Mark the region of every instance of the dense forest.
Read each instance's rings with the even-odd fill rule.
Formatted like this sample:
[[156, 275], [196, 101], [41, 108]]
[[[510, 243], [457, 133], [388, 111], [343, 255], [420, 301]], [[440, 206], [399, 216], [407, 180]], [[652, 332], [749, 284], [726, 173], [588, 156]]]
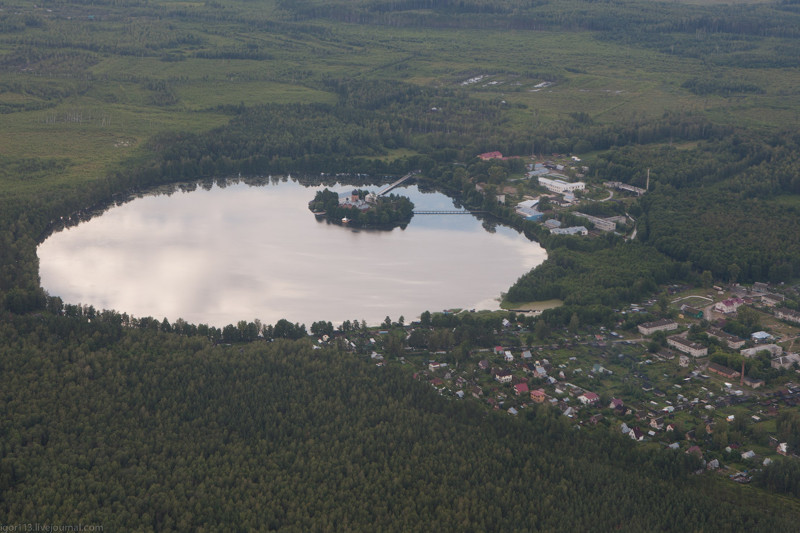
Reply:
[[279, 530], [524, 530], [531, 531], [662, 530], [793, 531], [799, 516], [775, 501], [764, 507], [764, 495], [738, 493], [705, 476], [692, 476], [698, 459], [682, 452], [644, 450], [613, 430], [585, 434], [570, 427], [565, 417], [547, 407], [531, 409], [521, 421], [486, 411], [471, 402], [450, 402], [395, 368], [375, 366], [333, 348], [313, 350], [307, 341], [258, 342], [224, 348], [202, 338], [124, 328], [103, 331], [82, 319], [61, 317], [15, 317], [5, 314], [0, 329], [3, 446], [0, 461], [1, 512], [7, 522], [100, 524], [106, 529], [207, 529], [232, 524], [244, 529]]
[[793, 132], [760, 136], [736, 134], [700, 144], [690, 150], [677, 150], [673, 148], [627, 147], [604, 156], [597, 165], [598, 176], [619, 178], [641, 186], [643, 165], [651, 169], [653, 189], [640, 203], [642, 216], [640, 239], [677, 261], [689, 261], [697, 271], [710, 270], [716, 279], [746, 282], [758, 281], [785, 282], [800, 275], [800, 250], [797, 203], [791, 197], [800, 193], [800, 173], [798, 169], [798, 136]]
[[[774, 494], [798, 495], [798, 467], [791, 458], [769, 466], [754, 478], [754, 487], [738, 487], [712, 475], [694, 476], [699, 464], [694, 456], [634, 443], [611, 427], [585, 433], [548, 406], [532, 408], [517, 418], [444, 398], [395, 367], [368, 364], [365, 324], [314, 322], [310, 334], [336, 336], [337, 342], [314, 350], [304, 324], [240, 322], [219, 328], [173, 318], [129, 317], [124, 310], [98, 310], [49, 295], [40, 287], [36, 246], [49, 232], [78, 223], [151, 188], [167, 184], [294, 173], [325, 182], [340, 173], [377, 184], [419, 168], [419, 186], [445, 192], [466, 208], [482, 212], [486, 226], [505, 223], [545, 246], [549, 259], [509, 288], [507, 301], [561, 299], [564, 305], [527, 322], [535, 335], [576, 323], [612, 326], [613, 309], [657, 294], [665, 283], [788, 281], [800, 276], [798, 86], [796, 82], [800, 15], [796, 1], [718, 6], [652, 2], [445, 0], [281, 0], [149, 3], [138, 0], [70, 0], [37, 4], [22, 0], [0, 10], [0, 349], [0, 514], [6, 523], [98, 523], [111, 530], [207, 530], [228, 526], [258, 530], [796, 531], [799, 517], [796, 502]], [[537, 223], [523, 220], [499, 200], [503, 187], [524, 175], [524, 159], [481, 161], [475, 155], [495, 150], [509, 156], [576, 154], [585, 159], [585, 180], [595, 185], [610, 180], [650, 188], [642, 198], [587, 207], [594, 214], [626, 214], [636, 221], [636, 239], [613, 235], [588, 239], [551, 235]], [[433, 351], [493, 346], [498, 318], [421, 313], [421, 328], [406, 343]], [[780, 438], [797, 446], [798, 419], [788, 414], [775, 422]], [[765, 361], [753, 360], [748, 369], [767, 375]], [[403, 344], [397, 340], [386, 354], [398, 358]], [[458, 365], [458, 349], [444, 357]]]

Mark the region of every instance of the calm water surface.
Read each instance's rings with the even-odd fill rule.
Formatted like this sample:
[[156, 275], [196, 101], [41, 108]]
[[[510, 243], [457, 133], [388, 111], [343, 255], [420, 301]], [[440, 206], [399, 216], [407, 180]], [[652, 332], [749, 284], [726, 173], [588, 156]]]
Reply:
[[[271, 324], [282, 318], [309, 325], [315, 321], [365, 320], [370, 326], [382, 322], [386, 316], [414, 320], [422, 311], [455, 308], [497, 309], [499, 297], [518, 277], [543, 261], [547, 254], [538, 244], [501, 225], [489, 233], [478, 218], [468, 215], [416, 215], [406, 228], [389, 231], [359, 231], [316, 220], [306, 206], [320, 187], [306, 187], [290, 181], [253, 187], [243, 183], [164, 195], [147, 196], [109, 210], [103, 215], [50, 236], [38, 249], [42, 286], [52, 295], [61, 296], [66, 302], [90, 304], [99, 309], [113, 309], [139, 317], [150, 316], [219, 326], [257, 318]], [[410, 197], [418, 209], [454, 209], [452, 201], [440, 193], [421, 193], [415, 186], [394, 191]], [[352, 186], [328, 187], [341, 193], [352, 190]]]

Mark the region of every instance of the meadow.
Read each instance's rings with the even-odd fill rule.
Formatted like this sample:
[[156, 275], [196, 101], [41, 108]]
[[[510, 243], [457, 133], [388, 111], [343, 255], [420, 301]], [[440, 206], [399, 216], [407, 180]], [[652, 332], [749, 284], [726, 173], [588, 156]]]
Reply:
[[[325, 87], [325, 80], [396, 80], [425, 87], [458, 89], [477, 99], [518, 105], [508, 118], [509, 136], [522, 131], [522, 125], [546, 129], [568, 120], [570, 113], [585, 112], [595, 123], [614, 124], [647, 120], [671, 111], [703, 114], [718, 123], [759, 128], [779, 128], [797, 124], [800, 105], [796, 67], [774, 67], [777, 49], [796, 59], [796, 39], [709, 31], [651, 32], [635, 16], [628, 31], [594, 31], [553, 20], [552, 5], [541, 8], [545, 22], [538, 29], [480, 28], [467, 18], [444, 28], [361, 24], [304, 16], [279, 1], [194, 3], [189, 2], [129, 3], [6, 3], [0, 15], [5, 29], [0, 37], [0, 109], [4, 113], [0, 128], [2, 155], [8, 159], [31, 158], [70, 161], [62, 176], [51, 179], [68, 183], [96, 180], [143, 151], [147, 140], [157, 133], [210, 130], [227, 122], [226, 106], [320, 102], [335, 103], [336, 97]], [[696, 94], [682, 85], [693, 78], [756, 86], [757, 92]], [[575, 25], [599, 8], [591, 3], [569, 2], [579, 13]], [[649, 10], [640, 1], [613, 4], [622, 13]], [[746, 6], [756, 14], [775, 16], [775, 6]], [[418, 20], [437, 20], [435, 10], [413, 11]], [[701, 17], [710, 13], [705, 6], [693, 6], [685, 16]], [[13, 193], [20, 184], [13, 179], [2, 183], [6, 194]], [[512, 13], [495, 16], [510, 23], [523, 16]], [[655, 4], [653, 16], [676, 7]], [[746, 55], [747, 67], [735, 66]], [[32, 191], [22, 186], [22, 196]]]

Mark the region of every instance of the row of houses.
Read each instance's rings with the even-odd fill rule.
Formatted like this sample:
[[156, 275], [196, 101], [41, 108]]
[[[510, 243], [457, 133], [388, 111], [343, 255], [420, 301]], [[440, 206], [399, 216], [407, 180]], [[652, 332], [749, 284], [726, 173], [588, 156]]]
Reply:
[[[708, 328], [706, 332], [708, 336], [719, 340], [731, 349], [742, 349], [747, 341], [735, 335], [730, 334], [714, 326]], [[638, 324], [637, 329], [643, 335], [651, 335], [659, 331], [672, 331], [678, 329], [678, 323], [670, 319], [660, 319], [660, 320]], [[765, 344], [774, 338], [766, 332], [760, 331], [752, 334], [750, 338], [753, 342], [763, 346], [741, 350], [744, 355], [751, 357], [757, 353], [775, 345], [769, 345]], [[673, 336], [668, 343], [680, 351], [696, 356], [702, 351], [697, 343], [692, 343], [679, 336]]]

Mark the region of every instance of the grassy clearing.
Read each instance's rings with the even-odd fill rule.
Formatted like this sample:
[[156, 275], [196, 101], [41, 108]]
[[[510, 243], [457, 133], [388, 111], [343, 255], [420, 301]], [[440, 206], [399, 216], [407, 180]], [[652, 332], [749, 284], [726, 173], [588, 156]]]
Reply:
[[182, 108], [189, 110], [201, 110], [223, 105], [229, 105], [237, 101], [247, 106], [269, 103], [281, 104], [300, 103], [326, 103], [333, 104], [337, 101], [334, 94], [296, 85], [269, 82], [243, 81], [232, 80], [227, 82], [201, 83], [179, 87], [175, 92], [179, 95]]
[[[0, 129], [3, 156], [66, 159], [72, 163], [61, 179], [94, 179], [120, 163], [155, 133], [167, 131], [204, 131], [226, 123], [227, 116], [206, 111], [228, 105], [274, 103], [336, 102], [337, 96], [326, 89], [325, 79], [374, 79], [406, 81], [425, 86], [452, 88], [489, 101], [523, 105], [508, 116], [508, 131], [556, 127], [575, 111], [586, 112], [596, 123], [611, 124], [640, 122], [669, 112], [699, 112], [720, 123], [773, 128], [800, 123], [800, 96], [794, 68], [760, 68], [758, 58], [769, 59], [776, 49], [795, 46], [790, 40], [768, 37], [751, 38], [709, 34], [701, 42], [692, 34], [659, 34], [655, 44], [620, 40], [619, 36], [587, 31], [416, 28], [351, 24], [320, 20], [296, 22], [274, 2], [247, 3], [232, 0], [217, 4], [177, 1], [159, 2], [162, 17], [150, 20], [109, 5], [102, 20], [90, 18], [97, 9], [81, 6], [54, 6], [50, 13], [29, 2], [17, 3], [20, 11], [42, 17], [46, 23], [0, 37], [1, 64], [0, 104], [16, 112], [4, 114]], [[729, 97], [694, 94], [681, 86], [687, 79], [704, 76], [719, 77], [764, 87], [764, 93]], [[750, 58], [750, 68], [727, 66], [724, 61], [741, 57]], [[35, 55], [19, 42], [38, 42]], [[397, 150], [384, 158], [389, 160], [411, 154]], [[694, 47], [703, 52], [693, 56], [678, 53]], [[463, 84], [475, 76], [486, 76], [479, 83]], [[555, 82], [549, 87], [536, 87], [544, 81]]]

